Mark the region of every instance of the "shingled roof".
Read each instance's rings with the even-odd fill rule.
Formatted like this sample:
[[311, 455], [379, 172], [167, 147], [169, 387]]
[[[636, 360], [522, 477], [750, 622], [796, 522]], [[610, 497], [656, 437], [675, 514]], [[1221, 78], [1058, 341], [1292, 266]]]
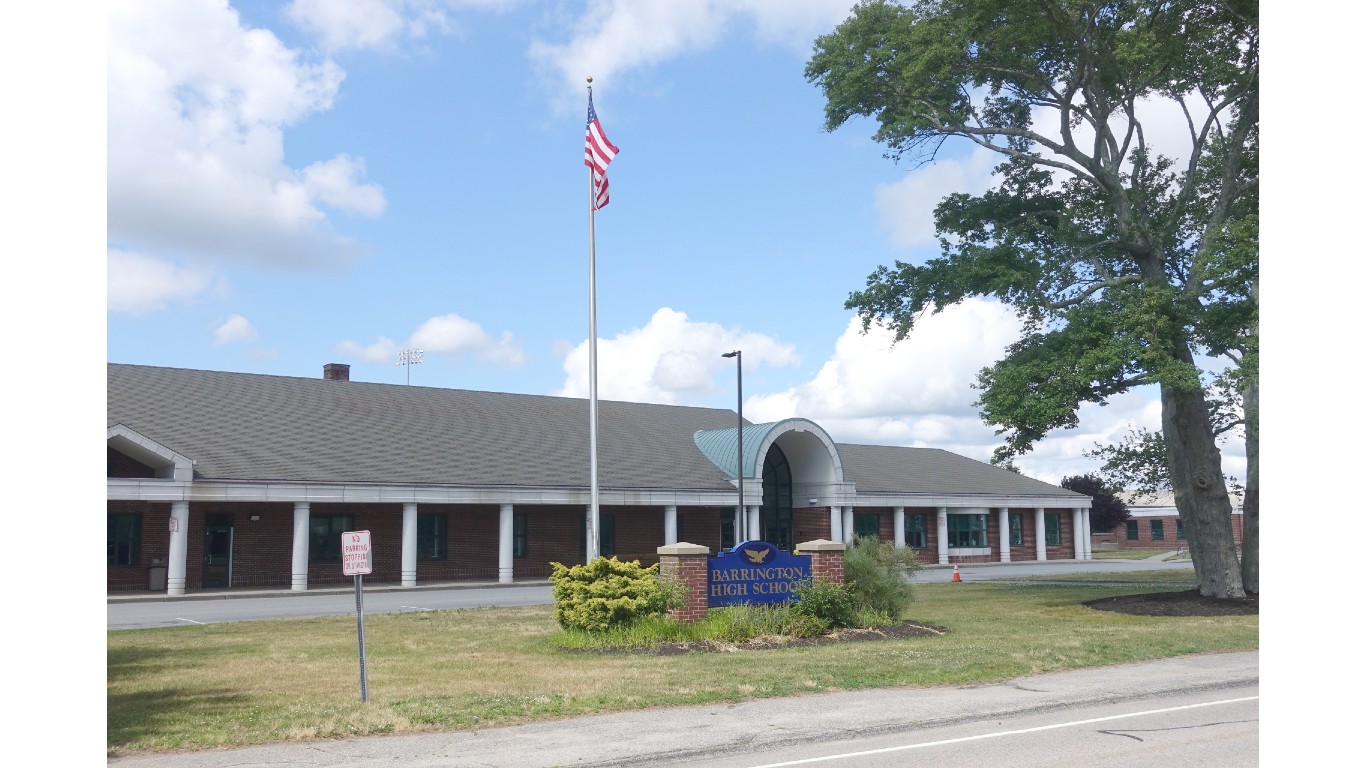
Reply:
[[1083, 495], [998, 467], [940, 449], [847, 444], [839, 443], [838, 449], [843, 460], [845, 480], [853, 481], [859, 493], [910, 494], [1033, 497], [1063, 497]]
[[[379, 483], [411, 485], [589, 487], [588, 401], [581, 399], [118, 364], [108, 364], [107, 425], [121, 424], [193, 460], [197, 477], [218, 480]], [[606, 488], [726, 490], [735, 487], [693, 444], [695, 430], [735, 425], [735, 412], [720, 409], [599, 401], [599, 485]]]
[[[193, 461], [196, 478], [223, 481], [330, 483], [370, 483], [413, 486], [589, 488], [588, 401], [583, 399], [254, 374], [206, 371], [109, 363], [107, 385], [107, 426], [121, 425]], [[711, 462], [693, 439], [700, 430], [734, 431], [737, 416], [732, 410], [609, 401], [599, 401], [599, 486], [604, 489], [730, 491], [733, 475]], [[940, 449], [837, 444], [846, 479], [862, 494], [953, 496], [1071, 497], [1079, 494]]]

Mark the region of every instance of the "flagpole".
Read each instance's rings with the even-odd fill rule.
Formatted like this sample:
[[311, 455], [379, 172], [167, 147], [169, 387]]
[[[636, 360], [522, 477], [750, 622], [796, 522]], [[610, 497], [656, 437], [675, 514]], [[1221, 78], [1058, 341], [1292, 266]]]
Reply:
[[[595, 252], [595, 224], [596, 192], [594, 182], [594, 170], [590, 166], [588, 170], [589, 294], [590, 313], [589, 346], [590, 431], [590, 501], [586, 521], [586, 561], [591, 563], [599, 554], [599, 542], [597, 533], [599, 526], [598, 454], [597, 445], [598, 421], [596, 305]], [[592, 76], [587, 77], [590, 105], [592, 98]]]

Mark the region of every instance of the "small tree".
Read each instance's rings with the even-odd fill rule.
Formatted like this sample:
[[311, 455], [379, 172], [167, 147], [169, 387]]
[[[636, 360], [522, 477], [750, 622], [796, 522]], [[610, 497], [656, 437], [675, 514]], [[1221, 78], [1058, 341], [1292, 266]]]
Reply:
[[1108, 486], [1095, 474], [1065, 477], [1059, 484], [1065, 489], [1091, 496], [1093, 500], [1090, 515], [1091, 530], [1106, 533], [1131, 518], [1127, 506], [1118, 496], [1119, 489]]

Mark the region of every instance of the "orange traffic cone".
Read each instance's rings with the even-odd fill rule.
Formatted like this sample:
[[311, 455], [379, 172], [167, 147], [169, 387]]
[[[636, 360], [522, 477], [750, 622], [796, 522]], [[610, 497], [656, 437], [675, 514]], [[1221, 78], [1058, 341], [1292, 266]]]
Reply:
[[961, 582], [961, 578], [959, 572], [959, 568], [956, 563], [953, 567], [952, 582]]

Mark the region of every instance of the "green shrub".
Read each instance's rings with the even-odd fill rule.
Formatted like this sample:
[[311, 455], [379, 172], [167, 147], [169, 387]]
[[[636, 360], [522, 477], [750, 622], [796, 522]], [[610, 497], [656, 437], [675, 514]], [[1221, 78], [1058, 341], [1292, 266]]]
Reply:
[[798, 638], [816, 637], [825, 634], [830, 628], [830, 623], [821, 618], [794, 610], [790, 610], [785, 614], [782, 629], [783, 634]]
[[793, 591], [795, 602], [791, 603], [791, 612], [797, 615], [813, 618], [823, 623], [829, 628], [849, 627], [856, 625], [858, 608], [853, 591], [848, 584], [842, 584], [826, 580], [813, 581], [809, 579], [797, 585]]
[[641, 617], [663, 613], [667, 610], [673, 590], [657, 578], [658, 565], [643, 568], [638, 561], [622, 562], [615, 557], [599, 557], [585, 565], [566, 566], [560, 563], [552, 563], [552, 596], [555, 601], [554, 617], [563, 628], [597, 632], [628, 624]]
[[858, 536], [846, 551], [844, 565], [845, 581], [853, 594], [856, 610], [886, 615], [892, 621], [900, 621], [913, 599], [913, 587], [906, 577], [918, 571], [920, 567], [911, 549], [880, 541], [874, 536]]

